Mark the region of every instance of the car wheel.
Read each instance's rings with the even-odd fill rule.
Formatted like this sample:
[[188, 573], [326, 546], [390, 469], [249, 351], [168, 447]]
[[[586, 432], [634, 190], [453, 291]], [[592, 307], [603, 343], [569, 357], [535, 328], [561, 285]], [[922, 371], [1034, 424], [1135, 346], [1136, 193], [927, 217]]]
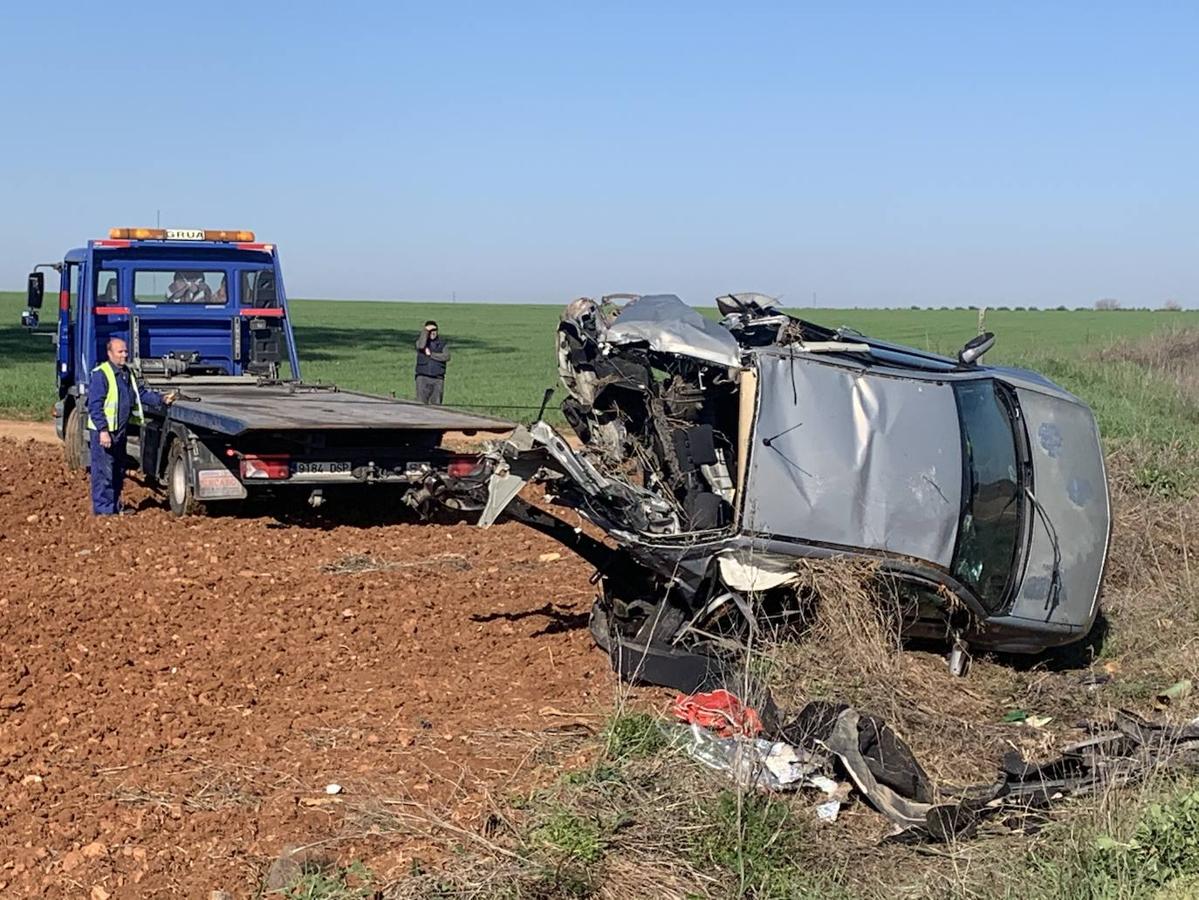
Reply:
[[204, 514], [204, 506], [194, 498], [191, 468], [185, 444], [181, 439], [173, 443], [169, 455], [166, 477], [166, 485], [170, 509], [173, 515], [179, 517]]
[[78, 406], [73, 406], [68, 414], [64, 430], [64, 452], [66, 465], [69, 471], [79, 471], [85, 468], [85, 443], [83, 429], [83, 414]]

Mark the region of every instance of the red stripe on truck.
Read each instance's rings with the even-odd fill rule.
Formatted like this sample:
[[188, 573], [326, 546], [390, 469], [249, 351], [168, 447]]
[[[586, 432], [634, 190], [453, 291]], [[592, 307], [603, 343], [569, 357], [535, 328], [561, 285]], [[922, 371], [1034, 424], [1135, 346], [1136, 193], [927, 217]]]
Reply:
[[125, 306], [97, 306], [94, 310], [96, 315], [129, 315], [129, 307]]
[[282, 317], [285, 311], [281, 308], [242, 308], [238, 311], [241, 316], [256, 317]]

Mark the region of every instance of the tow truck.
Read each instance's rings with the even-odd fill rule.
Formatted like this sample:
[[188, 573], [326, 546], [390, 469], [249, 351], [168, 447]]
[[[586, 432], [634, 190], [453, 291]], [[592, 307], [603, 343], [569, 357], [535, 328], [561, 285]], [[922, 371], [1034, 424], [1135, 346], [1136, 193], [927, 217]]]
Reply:
[[28, 278], [27, 306], [21, 324], [37, 331], [48, 270], [58, 274], [58, 312], [55, 332], [57, 399], [53, 412], [69, 469], [82, 470], [88, 458], [86, 394], [91, 370], [106, 358], [106, 341], [116, 336], [128, 342], [130, 366], [152, 388], [179, 392], [175, 404], [148, 415], [143, 427], [130, 426], [128, 460], [152, 486], [165, 489], [171, 512], [179, 516], [211, 512], [254, 496], [301, 495], [314, 507], [347, 490], [386, 485], [401, 491], [405, 503], [421, 511], [446, 505], [469, 508], [474, 496], [486, 501], [487, 463], [478, 456], [453, 452], [440, 446], [445, 432], [504, 434], [514, 426], [505, 420], [303, 381], [277, 247], [244, 230], [113, 228], [106, 239], [94, 239], [55, 262], [36, 265]]

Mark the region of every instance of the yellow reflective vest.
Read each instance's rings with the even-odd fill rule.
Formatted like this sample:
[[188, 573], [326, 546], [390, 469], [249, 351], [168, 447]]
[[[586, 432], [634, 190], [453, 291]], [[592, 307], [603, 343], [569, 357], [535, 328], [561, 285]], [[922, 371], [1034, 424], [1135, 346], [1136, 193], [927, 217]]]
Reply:
[[[106, 382], [106, 393], [103, 406], [107, 427], [111, 434], [117, 431], [116, 423], [119, 395], [115, 370], [110, 362], [106, 361], [94, 368], [93, 372], [99, 371], [104, 374]], [[130, 374], [130, 386], [133, 396], [130, 412], [129, 423], [141, 426], [144, 422], [144, 415], [138, 386]], [[87, 422], [88, 428], [97, 431], [97, 427], [89, 414]]]

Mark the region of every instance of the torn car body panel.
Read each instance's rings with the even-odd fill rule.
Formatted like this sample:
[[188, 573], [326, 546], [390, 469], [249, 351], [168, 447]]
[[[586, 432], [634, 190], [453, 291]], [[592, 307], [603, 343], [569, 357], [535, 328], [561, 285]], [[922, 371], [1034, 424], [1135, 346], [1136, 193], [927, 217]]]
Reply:
[[[1034, 372], [979, 366], [826, 328], [783, 314], [764, 294], [720, 297], [723, 322], [709, 320], [671, 294], [635, 298], [620, 310], [607, 301], [576, 300], [564, 312], [557, 337], [560, 374], [569, 394], [561, 411], [582, 444], [575, 448], [544, 421], [492, 451], [506, 496], [514, 496], [512, 477], [541, 482], [555, 503], [571, 507], [603, 529], [619, 549], [594, 553], [601, 587], [592, 633], [612, 654], [654, 654], [656, 681], [670, 655], [686, 660], [679, 672], [709, 671], [711, 657], [743, 644], [763, 627], [786, 630], [797, 615], [796, 560], [847, 555], [877, 560], [886, 589], [903, 597], [905, 624], [913, 634], [949, 637], [1000, 650], [1033, 652], [1083, 637], [1094, 622], [1111, 521], [1098, 429], [1087, 405]], [[534, 526], [553, 534], [556, 527], [540, 520]]]
[[953, 554], [962, 482], [959, 430], [952, 388], [946, 384], [873, 375], [861, 368], [803, 364], [790, 355], [770, 352], [758, 356], [760, 396], [741, 521], [746, 531], [854, 548], [863, 548], [926, 560], [947, 568]]

